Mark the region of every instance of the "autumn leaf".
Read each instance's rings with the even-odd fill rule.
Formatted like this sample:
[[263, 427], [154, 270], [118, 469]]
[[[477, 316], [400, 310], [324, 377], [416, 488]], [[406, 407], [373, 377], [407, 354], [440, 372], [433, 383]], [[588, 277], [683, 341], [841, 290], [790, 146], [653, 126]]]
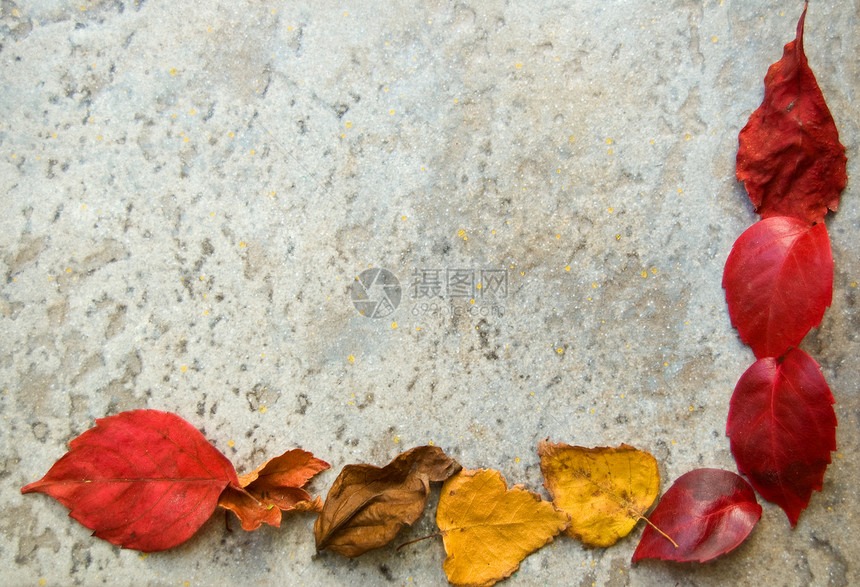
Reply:
[[681, 476], [667, 491], [649, 517], [651, 522], [677, 543], [677, 547], [651, 526], [646, 526], [632, 559], [633, 563], [646, 558], [653, 558], [682, 562], [706, 562], [734, 549], [745, 540], [761, 517], [762, 508], [757, 503], [752, 488], [738, 475], [728, 471], [707, 468], [693, 470]]
[[497, 470], [464, 470], [447, 480], [442, 488], [437, 513], [437, 524], [441, 531], [447, 556], [443, 566], [449, 581], [457, 585], [488, 586], [512, 574], [526, 556], [553, 540], [554, 536], [566, 528], [569, 519], [567, 514], [558, 510], [549, 502], [544, 501], [537, 495], [518, 486], [508, 489], [506, 482]]
[[328, 463], [314, 457], [312, 453], [299, 449], [294, 449], [268, 461], [250, 473], [239, 477], [240, 488], [228, 486], [219, 498], [218, 505], [235, 513], [240, 519], [243, 529], [247, 531], [256, 530], [263, 523], [278, 527], [282, 517], [281, 512], [293, 510], [308, 511], [320, 511], [323, 503], [319, 497], [313, 501], [304, 487], [314, 475], [329, 468]]
[[821, 490], [825, 471], [831, 460], [830, 452], [836, 449], [835, 430], [837, 423], [833, 407], [834, 399], [817, 363], [801, 349], [791, 349], [782, 360], [767, 358], [758, 360], [741, 376], [731, 399], [727, 427], [731, 448], [740, 472], [748, 477], [753, 487], [766, 499], [779, 505], [786, 513], [792, 526], [796, 525], [799, 515], [807, 506], [813, 490]]
[[206, 440], [198, 430], [175, 414], [152, 410], [135, 410], [96, 420], [96, 426], [71, 441], [69, 451], [57, 461], [43, 478], [22, 488], [22, 493], [41, 492], [51, 496], [70, 509], [70, 516], [94, 531], [94, 535], [122, 547], [148, 552], [166, 549], [184, 542], [210, 517], [224, 488], [239, 483], [235, 470], [229, 460]]
[[822, 221], [828, 209], [836, 211], [847, 178], [845, 148], [839, 141], [837, 128], [806, 58], [803, 47], [803, 32], [806, 13], [806, 7], [798, 22], [796, 39], [785, 46], [782, 59], [770, 67], [765, 78], [765, 93], [763, 101], [739, 135], [736, 175], [743, 182], [752, 202], [762, 217], [791, 216], [810, 224]]
[[782, 356], [790, 347], [797, 345], [811, 328], [819, 325], [826, 309], [832, 303], [833, 263], [828, 234], [824, 224], [809, 226], [803, 221], [787, 217], [770, 217], [754, 224], [737, 239], [726, 262], [722, 284], [726, 291], [726, 298], [732, 323], [738, 330], [742, 341], [751, 347], [757, 358]]
[[623, 443], [619, 448], [601, 447], [591, 449], [546, 441], [542, 441], [538, 448], [546, 488], [558, 508], [568, 513], [572, 519], [566, 533], [580, 539], [587, 545], [607, 548], [629, 533], [658, 496], [660, 478], [656, 460], [648, 453]]
[[436, 446], [420, 446], [400, 454], [385, 467], [362, 464], [345, 466], [332, 485], [314, 528], [317, 550], [329, 549], [348, 557], [356, 557], [367, 551], [384, 545], [391, 541], [404, 525], [411, 525], [423, 513], [429, 494], [429, 482], [442, 482], [461, 469], [460, 465]]

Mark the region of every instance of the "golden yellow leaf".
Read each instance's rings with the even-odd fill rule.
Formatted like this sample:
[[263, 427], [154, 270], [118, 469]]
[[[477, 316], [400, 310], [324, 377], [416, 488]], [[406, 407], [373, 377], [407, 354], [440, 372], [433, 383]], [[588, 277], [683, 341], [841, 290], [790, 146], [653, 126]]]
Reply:
[[629, 533], [655, 500], [659, 490], [659, 474], [656, 460], [648, 453], [625, 444], [617, 448], [605, 447], [587, 448], [543, 441], [537, 447], [546, 488], [552, 497], [554, 505], [571, 515], [571, 523], [567, 530], [569, 535], [580, 538], [586, 545], [598, 547], [610, 546]]
[[447, 556], [443, 566], [449, 581], [457, 585], [476, 586], [488, 586], [512, 574], [527, 555], [553, 540], [554, 536], [567, 527], [569, 517], [535, 494], [517, 486], [509, 490], [505, 480], [497, 470], [464, 470], [446, 481], [443, 486], [437, 511], [437, 524], [441, 531]]

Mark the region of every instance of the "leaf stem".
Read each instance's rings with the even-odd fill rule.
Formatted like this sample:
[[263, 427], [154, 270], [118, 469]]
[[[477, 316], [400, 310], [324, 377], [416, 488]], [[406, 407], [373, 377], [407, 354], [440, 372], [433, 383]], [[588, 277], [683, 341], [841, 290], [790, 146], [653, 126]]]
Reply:
[[665, 533], [658, 527], [651, 522], [648, 518], [644, 516], [640, 516], [641, 520], [642, 519], [657, 532], [672, 543], [676, 549], [680, 546], [669, 536]]
[[434, 537], [441, 536], [441, 533], [438, 532], [433, 534], [428, 535], [406, 542], [398, 546], [395, 550], [398, 551], [405, 546], [409, 545]]

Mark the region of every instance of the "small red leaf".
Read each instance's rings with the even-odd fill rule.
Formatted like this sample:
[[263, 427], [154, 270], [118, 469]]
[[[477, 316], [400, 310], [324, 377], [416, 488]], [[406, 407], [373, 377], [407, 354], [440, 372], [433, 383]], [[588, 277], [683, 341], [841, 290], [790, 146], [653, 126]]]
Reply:
[[758, 504], [753, 491], [749, 484], [736, 474], [728, 471], [704, 468], [691, 471], [681, 476], [666, 492], [657, 506], [649, 517], [649, 521], [677, 543], [677, 548], [650, 525], [646, 527], [632, 558], [633, 563], [645, 558], [655, 558], [680, 562], [700, 561], [705, 562], [733, 550], [745, 540], [761, 517], [762, 508]]
[[43, 478], [22, 488], [22, 493], [41, 492], [51, 496], [70, 509], [70, 516], [94, 531], [94, 535], [120, 546], [148, 552], [166, 549], [184, 542], [207, 520], [215, 508], [222, 490], [229, 484], [239, 486], [237, 475], [230, 461], [207, 441], [198, 430], [174, 414], [153, 410], [135, 410], [96, 420], [96, 426], [71, 441], [69, 452], [56, 462]]
[[315, 502], [304, 488], [311, 478], [321, 471], [328, 469], [330, 465], [306, 451], [294, 448], [275, 458], [270, 459], [253, 471], [238, 478], [241, 488], [227, 487], [219, 499], [218, 505], [235, 513], [240, 520], [244, 530], [249, 531], [256, 530], [263, 523], [279, 527], [282, 517], [281, 512], [293, 510], [316, 511], [322, 507], [320, 503]]
[[740, 472], [747, 476], [755, 489], [766, 499], [779, 505], [786, 513], [792, 526], [796, 525], [800, 512], [807, 507], [813, 489], [821, 491], [825, 469], [831, 461], [830, 452], [836, 449], [835, 435], [836, 417], [832, 406], [834, 399], [817, 363], [806, 353], [798, 349], [791, 349], [781, 362], [773, 358], [760, 359], [742, 375], [731, 398], [727, 427], [731, 448]]
[[785, 45], [783, 58], [770, 67], [765, 78], [765, 93], [763, 101], [739, 135], [736, 175], [743, 182], [752, 202], [763, 218], [775, 216], [792, 216], [810, 224], [822, 221], [828, 209], [836, 211], [847, 178], [845, 148], [839, 141], [837, 129], [814, 75], [809, 67], [803, 48], [805, 9], [798, 23], [796, 40]]
[[782, 356], [790, 347], [797, 345], [811, 328], [819, 325], [826, 309], [832, 303], [833, 263], [828, 234], [823, 223], [809, 227], [804, 221], [787, 217], [772, 217], [760, 221], [750, 227], [737, 239], [726, 262], [722, 284], [725, 289], [731, 322], [738, 330], [742, 341], [751, 347], [757, 358]]

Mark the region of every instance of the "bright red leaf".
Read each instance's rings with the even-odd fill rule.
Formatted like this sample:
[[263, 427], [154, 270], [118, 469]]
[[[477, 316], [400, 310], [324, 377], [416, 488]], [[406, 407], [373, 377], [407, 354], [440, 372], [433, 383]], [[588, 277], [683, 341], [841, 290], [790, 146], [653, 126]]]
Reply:
[[731, 448], [740, 472], [747, 476], [755, 489], [766, 499], [778, 504], [786, 513], [792, 526], [796, 525], [800, 512], [807, 507], [813, 489], [821, 491], [825, 469], [831, 461], [830, 452], [836, 449], [835, 437], [836, 417], [832, 406], [834, 399], [817, 363], [806, 353], [798, 349], [791, 349], [781, 362], [773, 358], [760, 359], [743, 374], [736, 387], [730, 403], [727, 427]]
[[51, 496], [70, 509], [70, 516], [94, 531], [94, 535], [120, 546], [148, 552], [166, 549], [184, 542], [210, 517], [224, 488], [231, 484], [239, 487], [237, 475], [230, 461], [207, 441], [198, 430], [174, 414], [153, 410], [135, 410], [96, 420], [96, 426], [71, 441], [69, 451], [57, 461], [43, 478], [22, 488], [22, 493], [41, 492]]
[[726, 262], [722, 284], [726, 291], [726, 297], [732, 323], [738, 330], [742, 341], [751, 347], [757, 358], [782, 356], [790, 347], [797, 345], [811, 328], [819, 325], [826, 309], [832, 301], [833, 262], [828, 235], [824, 224], [809, 226], [803, 221], [787, 217], [770, 217], [754, 224], [737, 239]]
[[747, 538], [760, 518], [762, 511], [749, 484], [736, 474], [725, 470], [704, 468], [691, 471], [681, 476], [667, 491], [649, 517], [649, 521], [677, 543], [677, 548], [664, 536], [659, 533], [650, 525], [646, 527], [632, 558], [634, 563], [642, 559], [651, 558], [681, 562], [699, 561], [705, 562], [733, 550]]
[[752, 202], [763, 218], [775, 216], [793, 216], [810, 224], [822, 221], [828, 209], [836, 211], [847, 178], [845, 148], [839, 141], [837, 128], [806, 58], [803, 47], [804, 10], [798, 23], [796, 40], [785, 45], [783, 58], [770, 67], [765, 78], [765, 93], [763, 101], [739, 135], [736, 175], [743, 182]]

